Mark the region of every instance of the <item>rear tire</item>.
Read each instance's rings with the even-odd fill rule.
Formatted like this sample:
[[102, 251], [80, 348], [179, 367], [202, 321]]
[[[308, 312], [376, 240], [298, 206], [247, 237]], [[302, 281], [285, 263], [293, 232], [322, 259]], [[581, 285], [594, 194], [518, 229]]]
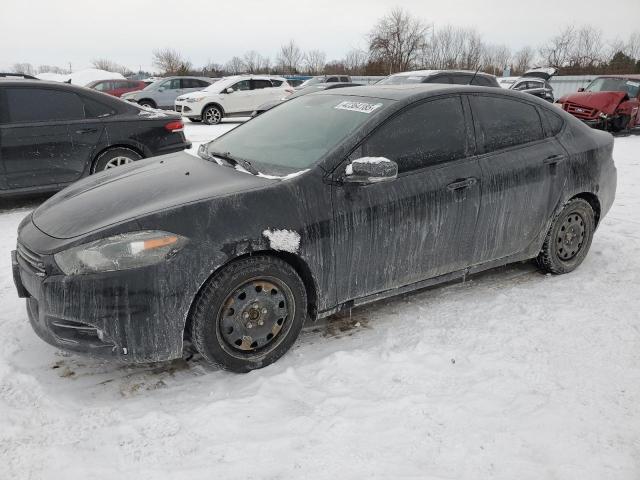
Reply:
[[289, 264], [278, 258], [267, 256], [253, 256], [230, 264], [208, 281], [195, 301], [191, 321], [191, 340], [198, 351], [209, 363], [240, 374], [264, 367], [276, 361], [288, 351], [295, 342], [306, 319], [307, 301], [305, 286], [298, 274]]
[[586, 256], [590, 247], [595, 229], [595, 215], [590, 203], [580, 198], [576, 198], [569, 201], [554, 219], [547, 235], [541, 251], [536, 260], [540, 269], [547, 273], [560, 274], [568, 273], [576, 269], [582, 262]]
[[123, 165], [128, 164], [141, 159], [143, 157], [133, 150], [125, 147], [115, 147], [107, 150], [101, 153], [95, 160], [91, 173], [94, 173], [113, 168]]
[[202, 113], [202, 120], [204, 124], [211, 125], [215, 125], [220, 123], [223, 117], [223, 114], [220, 108], [214, 105], [210, 105], [205, 108]]

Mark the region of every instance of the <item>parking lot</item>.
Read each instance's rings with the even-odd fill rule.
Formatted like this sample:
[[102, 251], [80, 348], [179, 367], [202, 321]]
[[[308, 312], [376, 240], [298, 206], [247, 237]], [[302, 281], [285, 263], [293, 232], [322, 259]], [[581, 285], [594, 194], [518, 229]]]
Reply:
[[[640, 476], [640, 370], [640, 272], [640, 136], [616, 137], [614, 155], [619, 173], [616, 203], [598, 228], [590, 253], [581, 267], [569, 275], [545, 276], [528, 262], [501, 268], [459, 282], [384, 301], [308, 326], [291, 352], [272, 366], [241, 376], [213, 369], [196, 356], [171, 363], [133, 367], [102, 362], [62, 352], [42, 342], [29, 326], [23, 300], [17, 298], [13, 284], [9, 253], [15, 246], [17, 225], [43, 198], [11, 200], [0, 207], [0, 332], [0, 478], [78, 478], [129, 478], [138, 471], [137, 478], [204, 478], [216, 463], [216, 477], [228, 479], [303, 478], [312, 471], [315, 478], [424, 478], [481, 478], [538, 480], [542, 477], [571, 480], [636, 479]], [[226, 120], [220, 125], [186, 124], [186, 136], [197, 146], [240, 124]]]

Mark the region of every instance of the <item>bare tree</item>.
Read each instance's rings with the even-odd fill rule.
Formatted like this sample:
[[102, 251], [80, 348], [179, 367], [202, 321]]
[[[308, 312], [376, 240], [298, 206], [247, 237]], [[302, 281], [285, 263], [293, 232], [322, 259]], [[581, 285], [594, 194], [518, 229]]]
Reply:
[[638, 61], [640, 60], [640, 31], [637, 31], [630, 34], [629, 38], [623, 50], [626, 55], [635, 60]]
[[247, 70], [244, 61], [240, 57], [234, 56], [225, 64], [225, 70], [230, 73], [235, 75], [243, 73]]
[[313, 75], [317, 75], [323, 73], [325, 68], [326, 60], [326, 54], [319, 50], [309, 50], [304, 56], [304, 62], [306, 70], [309, 74]]
[[569, 26], [557, 35], [553, 37], [539, 49], [540, 56], [545, 64], [557, 68], [569, 65], [575, 47], [576, 37], [575, 29], [573, 27]]
[[400, 8], [396, 8], [387, 15], [380, 19], [368, 36], [370, 55], [374, 61], [379, 61], [387, 67], [389, 74], [410, 69], [418, 62], [426, 41], [426, 35], [430, 28], [421, 20], [411, 16], [408, 12]]
[[214, 62], [210, 60], [203, 66], [202, 70], [204, 74], [211, 74], [212, 76], [219, 77], [224, 75], [225, 71], [223, 65]]
[[354, 75], [364, 75], [365, 70], [368, 58], [367, 53], [361, 50], [357, 49], [353, 49], [347, 53], [343, 62], [345, 69], [349, 74]]
[[294, 40], [290, 40], [287, 44], [282, 45], [277, 59], [278, 66], [283, 70], [283, 73], [289, 73], [287, 74], [297, 73], [300, 67], [303, 56], [302, 50], [298, 47]]
[[35, 68], [29, 63], [15, 63], [12, 67], [13, 72], [25, 75], [32, 75], [32, 76], [36, 74]]
[[513, 59], [513, 74], [516, 75], [522, 74], [526, 71], [531, 68], [534, 58], [534, 51], [530, 46], [526, 46], [517, 51]]
[[511, 51], [507, 45], [485, 45], [482, 51], [482, 65], [485, 72], [500, 76], [503, 72], [510, 64], [512, 56]]
[[154, 50], [153, 55], [152, 64], [166, 74], [179, 73], [185, 73], [191, 70], [192, 66], [191, 62], [183, 57], [179, 52], [170, 48], [163, 49]]
[[38, 70], [38, 73], [50, 73], [63, 74], [67, 74], [71, 73], [70, 71], [64, 68], [62, 68], [58, 66], [44, 65], [40, 65], [37, 70]]
[[264, 57], [255, 50], [250, 51], [245, 53], [242, 59], [244, 64], [244, 68], [246, 72], [251, 73], [262, 73], [268, 71], [270, 64], [270, 60]]
[[602, 31], [590, 25], [585, 25], [576, 31], [570, 62], [572, 66], [579, 68], [588, 69], [598, 66], [605, 61], [605, 46], [602, 37]]

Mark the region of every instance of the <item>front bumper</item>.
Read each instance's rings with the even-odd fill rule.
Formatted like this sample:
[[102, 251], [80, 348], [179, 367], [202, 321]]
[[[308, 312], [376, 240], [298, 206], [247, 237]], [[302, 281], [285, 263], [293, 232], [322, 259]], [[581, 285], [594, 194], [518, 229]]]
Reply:
[[174, 111], [177, 113], [189, 118], [201, 118], [202, 114], [202, 110], [206, 102], [196, 102], [176, 101], [174, 104]]
[[181, 356], [184, 327], [192, 296], [185, 290], [184, 279], [180, 273], [170, 272], [174, 266], [169, 262], [146, 268], [96, 274], [71, 276], [46, 273], [33, 266], [33, 259], [23, 256], [24, 247], [20, 247], [20, 253], [12, 251], [12, 263], [14, 280], [19, 296], [26, 299], [28, 316], [33, 329], [44, 341], [58, 348], [100, 358], [114, 358], [128, 362], [140, 363], [170, 360]]

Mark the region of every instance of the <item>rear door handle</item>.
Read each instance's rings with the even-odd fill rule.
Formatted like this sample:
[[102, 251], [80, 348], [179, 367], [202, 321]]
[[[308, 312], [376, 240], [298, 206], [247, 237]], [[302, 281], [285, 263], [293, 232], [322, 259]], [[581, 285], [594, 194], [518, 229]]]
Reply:
[[558, 155], [552, 155], [546, 158], [542, 163], [547, 164], [551, 165], [556, 164], [561, 161], [565, 159], [565, 156], [560, 154], [556, 154]]
[[453, 191], [467, 188], [472, 186], [477, 183], [477, 179], [474, 177], [470, 177], [465, 179], [455, 181], [447, 185], [447, 190]]
[[76, 134], [80, 134], [95, 133], [98, 131], [97, 128], [83, 128], [85, 129], [80, 129], [75, 131]]

